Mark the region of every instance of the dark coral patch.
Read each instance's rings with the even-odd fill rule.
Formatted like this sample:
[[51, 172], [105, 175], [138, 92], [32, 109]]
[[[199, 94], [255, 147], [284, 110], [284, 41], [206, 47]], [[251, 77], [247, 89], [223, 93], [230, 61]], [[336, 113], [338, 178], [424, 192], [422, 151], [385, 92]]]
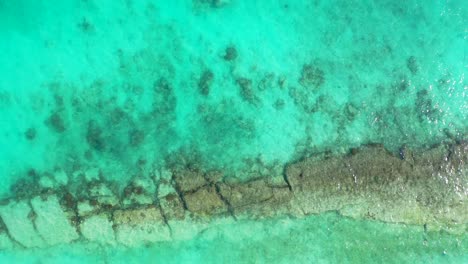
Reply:
[[415, 57], [414, 56], [410, 56], [407, 60], [407, 64], [406, 62], [407, 67], [413, 75], [417, 74], [419, 69], [419, 66]]
[[61, 112], [56, 111], [54, 112], [53, 112], [45, 122], [46, 125], [53, 130], [58, 133], [63, 133], [66, 129], [65, 123], [60, 113]]
[[299, 78], [299, 83], [303, 86], [309, 88], [318, 88], [322, 86], [325, 81], [325, 74], [323, 70], [316, 66], [311, 64], [305, 64], [302, 69], [301, 76], [300, 80]]
[[225, 50], [225, 55], [224, 53], [223, 59], [227, 61], [232, 61], [236, 59], [238, 55], [236, 48], [233, 46], [228, 46]]
[[102, 135], [102, 130], [101, 128], [95, 121], [91, 120], [88, 124], [87, 132], [86, 136], [86, 140], [90, 147], [98, 151], [103, 151], [105, 148], [105, 143], [104, 139]]
[[204, 71], [201, 76], [198, 83], [198, 88], [200, 93], [205, 96], [209, 95], [212, 82], [214, 78], [214, 75], [212, 71], [207, 69], [207, 70]]
[[30, 140], [34, 140], [35, 138], [37, 133], [35, 128], [28, 128], [25, 132], [24, 134], [26, 138], [26, 139]]

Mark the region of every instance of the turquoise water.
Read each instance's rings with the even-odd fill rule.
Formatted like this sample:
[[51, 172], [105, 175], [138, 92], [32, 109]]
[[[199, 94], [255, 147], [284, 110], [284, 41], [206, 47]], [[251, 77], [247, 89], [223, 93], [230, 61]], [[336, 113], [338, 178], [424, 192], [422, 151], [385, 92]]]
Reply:
[[[441, 142], [462, 142], [466, 140], [468, 109], [467, 91], [468, 51], [467, 39], [468, 5], [463, 0], [449, 1], [315, 1], [293, 0], [275, 1], [207, 0], [161, 1], [59, 1], [0, 1], [0, 199], [21, 199], [35, 195], [42, 188], [54, 191], [87, 189], [80, 176], [111, 182], [115, 192], [123, 192], [128, 183], [140, 178], [151, 178], [158, 184], [165, 178], [164, 171], [185, 168], [221, 171], [224, 179], [233, 181], [282, 176], [285, 164], [324, 153], [337, 157], [369, 143], [378, 143], [397, 156], [404, 147], [422, 151]], [[459, 263], [468, 258], [466, 234], [426, 232], [419, 226], [346, 218], [330, 213], [297, 218], [292, 217], [230, 222], [209, 228], [188, 240], [151, 243], [145, 246], [125, 247], [119, 244], [96, 244], [78, 241], [37, 249], [27, 249], [15, 244], [0, 253], [4, 261], [79, 261], [86, 257], [91, 262], [137, 262], [149, 259], [164, 262], [214, 262], [220, 259], [235, 263], [294, 262], [408, 262]], [[461, 215], [467, 215], [466, 201], [468, 185], [466, 170], [460, 170]]]
[[467, 261], [466, 251], [468, 250], [466, 236], [450, 236], [444, 233], [424, 233], [423, 228], [374, 223], [358, 222], [331, 213], [303, 220], [282, 219], [260, 223], [245, 222], [219, 227], [204, 233], [195, 239], [187, 242], [163, 243], [157, 245], [133, 248], [104, 248], [93, 245], [77, 245], [23, 253], [8, 253], [4, 259], [20, 262], [73, 263], [93, 262], [100, 263], [139, 263], [143, 262], [180, 263], [339, 263], [463, 263]]

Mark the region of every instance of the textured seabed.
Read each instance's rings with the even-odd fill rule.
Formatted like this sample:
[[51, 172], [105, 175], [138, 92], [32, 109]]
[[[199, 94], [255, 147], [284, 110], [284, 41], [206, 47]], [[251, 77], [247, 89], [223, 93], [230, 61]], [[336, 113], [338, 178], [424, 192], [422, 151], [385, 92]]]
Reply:
[[86, 262], [239, 263], [459, 263], [467, 261], [468, 185], [467, 104], [466, 95], [468, 6], [462, 1], [345, 1], [315, 0], [251, 1], [229, 0], [135, 1], [4, 1], [0, 0], [0, 229], [0, 262], [82, 263]]

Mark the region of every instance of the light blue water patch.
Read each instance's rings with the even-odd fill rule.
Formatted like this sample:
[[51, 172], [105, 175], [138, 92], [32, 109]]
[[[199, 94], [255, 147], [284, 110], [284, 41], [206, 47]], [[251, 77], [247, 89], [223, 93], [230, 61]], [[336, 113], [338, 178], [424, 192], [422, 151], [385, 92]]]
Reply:
[[[203, 2], [154, 3], [142, 1], [132, 2], [98, 2], [79, 1], [54, 5], [21, 1], [16, 4], [3, 3], [2, 71], [6, 73], [1, 79], [2, 109], [2, 123], [5, 128], [2, 145], [14, 144], [3, 151], [1, 168], [13, 176], [3, 177], [4, 186], [9, 186], [17, 176], [30, 168], [45, 171], [70, 163], [108, 164], [128, 160], [129, 164], [112, 166], [128, 171], [138, 159], [160, 160], [178, 148], [197, 149], [205, 166], [241, 170], [247, 166], [240, 160], [261, 158], [264, 163], [289, 161], [297, 151], [311, 153], [327, 150], [342, 152], [353, 146], [369, 142], [381, 142], [394, 150], [404, 144], [419, 146], [432, 144], [444, 136], [444, 130], [456, 135], [465, 133], [467, 107], [465, 96], [466, 49], [464, 31], [466, 8], [456, 1], [422, 6], [415, 0], [401, 5], [390, 2], [359, 1], [355, 2], [319, 2], [287, 1], [279, 3], [233, 1], [217, 9]], [[111, 147], [91, 158], [84, 157], [90, 150], [84, 136], [91, 118], [107, 128], [102, 138]], [[126, 127], [130, 125], [147, 135], [137, 151], [129, 151]], [[202, 74], [207, 69], [213, 74], [208, 96], [201, 96], [198, 88]], [[66, 132], [58, 133], [43, 124], [54, 112], [64, 124]], [[233, 47], [237, 55], [234, 61], [225, 61], [223, 57], [227, 47]], [[163, 78], [171, 90], [163, 95], [154, 86]], [[24, 139], [24, 134], [30, 127], [36, 131], [37, 137], [33, 142]], [[321, 78], [317, 87], [300, 81], [302, 77]], [[118, 113], [125, 115], [124, 125], [113, 119]], [[308, 76], [302, 76], [307, 69], [312, 69]], [[107, 174], [116, 174], [117, 170], [109, 170]]]
[[[466, 46], [465, 33], [466, 7], [458, 1], [422, 5], [413, 1], [401, 5], [391, 2], [355, 1], [346, 3], [289, 1], [271, 3], [234, 1], [218, 7], [202, 1], [182, 1], [177, 3], [100, 1], [75, 1], [57, 4], [20, 1], [16, 4], [4, 2], [1, 9], [3, 38], [0, 70], [5, 73], [0, 80], [3, 137], [2, 168], [8, 176], [1, 178], [6, 187], [27, 170], [50, 171], [54, 167], [91, 165], [109, 168], [106, 174], [115, 176], [123, 169], [127, 174], [139, 159], [159, 162], [179, 148], [197, 151], [204, 166], [242, 171], [250, 166], [241, 160], [261, 158], [266, 164], [289, 161], [295, 153], [344, 152], [351, 147], [370, 142], [381, 142], [392, 150], [404, 145], [422, 146], [436, 143], [448, 133], [459, 137], [466, 132], [467, 105], [465, 100]], [[90, 157], [94, 150], [85, 139], [91, 120], [100, 128], [105, 126], [101, 140], [112, 146]], [[200, 95], [201, 78], [206, 71], [211, 72], [208, 96]], [[137, 149], [128, 146], [132, 134], [137, 135], [143, 131], [146, 137]], [[45, 124], [52, 115], [63, 125], [63, 133]], [[237, 55], [232, 61], [224, 59], [227, 47], [232, 47]], [[38, 138], [26, 140], [24, 134], [31, 127]], [[168, 82], [166, 88], [156, 88], [158, 81]], [[136, 131], [128, 131], [131, 125]]]

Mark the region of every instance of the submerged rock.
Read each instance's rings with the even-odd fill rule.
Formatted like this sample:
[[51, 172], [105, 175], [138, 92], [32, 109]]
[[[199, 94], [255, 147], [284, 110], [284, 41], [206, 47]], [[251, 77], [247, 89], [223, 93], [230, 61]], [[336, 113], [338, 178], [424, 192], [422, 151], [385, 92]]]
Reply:
[[115, 235], [114, 231], [112, 227], [113, 224], [110, 219], [108, 215], [104, 213], [105, 214], [101, 214], [93, 215], [89, 217], [84, 219], [80, 225], [81, 234], [89, 241], [96, 242], [102, 244], [116, 244]]
[[225, 55], [224, 53], [223, 59], [227, 61], [232, 61], [236, 59], [238, 55], [237, 50], [234, 46], [228, 46], [225, 50]]
[[118, 210], [114, 212], [114, 228], [116, 235], [117, 241], [127, 246], [135, 246], [150, 242], [166, 241], [171, 239], [169, 227], [166, 224], [159, 208], [155, 207], [147, 207], [149, 208], [122, 210]]
[[35, 139], [35, 138], [37, 134], [37, 132], [35, 128], [29, 128], [25, 131], [24, 135], [25, 134], [26, 139], [30, 140], [30, 141]]
[[14, 248], [15, 246], [14, 242], [11, 240], [8, 234], [4, 229], [0, 230], [0, 248], [4, 250], [10, 250]]
[[[230, 221], [242, 219], [262, 219], [282, 216], [299, 217], [331, 211], [335, 211], [342, 215], [360, 219], [425, 226], [427, 230], [443, 230], [458, 233], [466, 231], [468, 215], [466, 193], [468, 189], [468, 145], [463, 141], [453, 145], [441, 145], [425, 151], [416, 151], [405, 148], [404, 159], [397, 153], [392, 154], [379, 145], [370, 145], [355, 149], [344, 155], [308, 157], [284, 167], [284, 176], [260, 178], [244, 181], [223, 179], [222, 173], [215, 171], [206, 172], [195, 168], [179, 169], [160, 178], [156, 186], [150, 178], [135, 178], [119, 196], [109, 188], [110, 184], [92, 179], [88, 184], [89, 189], [81, 194], [88, 198], [76, 198], [65, 190], [62, 195], [49, 194], [33, 195], [20, 201], [6, 200], [0, 207], [0, 246], [8, 247], [15, 243], [27, 248], [69, 243], [80, 238], [101, 244], [119, 244], [132, 246], [176, 239], [189, 239], [219, 221]], [[147, 203], [139, 201], [140, 196], [151, 197]]]
[[45, 246], [45, 243], [36, 230], [33, 223], [28, 215], [31, 215], [32, 210], [27, 201], [23, 200], [24, 201], [12, 201], [6, 205], [0, 207], [0, 215], [12, 239], [21, 245], [27, 248], [41, 247]]
[[59, 204], [58, 196], [53, 195], [45, 197], [36, 197], [31, 200], [31, 204], [36, 216], [34, 223], [37, 231], [44, 240], [49, 245], [68, 243], [79, 238], [78, 234], [75, 229], [71, 224], [70, 220]]
[[193, 213], [197, 216], [210, 216], [219, 214], [227, 212], [228, 208], [217, 193], [214, 186], [207, 186], [199, 189], [197, 191], [184, 194], [184, 199], [188, 210]]
[[180, 197], [175, 194], [170, 194], [161, 198], [160, 198], [159, 202], [162, 209], [162, 211], [164, 215], [167, 220], [183, 220], [185, 217], [185, 212], [184, 205]]
[[240, 89], [240, 94], [242, 99], [247, 102], [256, 105], [258, 105], [259, 101], [259, 99], [255, 94], [254, 90], [253, 89], [252, 80], [247, 78], [242, 77], [236, 79], [236, 82]]
[[[388, 222], [401, 222], [420, 225], [427, 223], [436, 228], [449, 225], [462, 226], [467, 224], [468, 210], [463, 210], [466, 197], [459, 194], [467, 190], [468, 175], [463, 172], [454, 176], [453, 172], [459, 170], [458, 162], [446, 158], [447, 149], [443, 147], [415, 154], [414, 162], [403, 160], [389, 153], [382, 146], [372, 146], [361, 149], [348, 157], [335, 157], [322, 160], [309, 159], [293, 164], [287, 168], [286, 174], [294, 193], [294, 202], [300, 205], [305, 214], [309, 214], [332, 210], [337, 210], [342, 213], [357, 218], [366, 218]], [[450, 178], [459, 178], [465, 183], [460, 185], [446, 182], [440, 175]], [[448, 214], [443, 212], [445, 208], [460, 208]]]
[[203, 172], [199, 170], [194, 170], [188, 169], [186, 170], [174, 172], [174, 174], [173, 178], [177, 188], [182, 192], [194, 191], [208, 183], [206, 180]]
[[103, 151], [104, 150], [106, 145], [105, 142], [103, 135], [103, 131], [96, 121], [91, 120], [90, 122], [89, 120], [86, 136], [86, 140], [90, 147], [95, 150], [99, 151]]
[[214, 76], [213, 72], [210, 70], [204, 70], [198, 82], [198, 89], [200, 93], [204, 96], [208, 96], [209, 95], [212, 82], [213, 82]]
[[230, 0], [195, 0], [198, 2], [205, 5], [208, 5], [215, 8], [219, 8], [224, 6], [230, 3]]
[[316, 89], [321, 87], [325, 81], [325, 75], [323, 70], [316, 66], [312, 64], [305, 64], [302, 69], [301, 76], [300, 80], [299, 78], [299, 83], [303, 86], [307, 88], [311, 88]]
[[413, 75], [417, 74], [419, 69], [419, 67], [416, 58], [414, 56], [410, 56], [407, 60], [407, 64], [406, 62], [407, 67]]
[[60, 111], [56, 111], [54, 112], [53, 112], [45, 122], [45, 123], [49, 128], [58, 133], [63, 133], [66, 129], [65, 121], [64, 121]]

